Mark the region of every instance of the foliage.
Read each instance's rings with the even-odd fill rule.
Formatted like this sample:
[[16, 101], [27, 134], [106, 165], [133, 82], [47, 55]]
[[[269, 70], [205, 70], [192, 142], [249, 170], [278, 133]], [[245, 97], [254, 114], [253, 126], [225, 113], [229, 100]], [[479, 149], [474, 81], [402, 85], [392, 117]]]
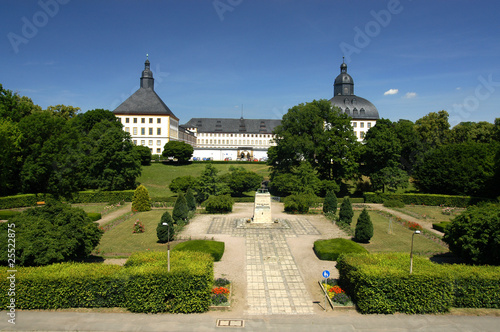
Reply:
[[229, 173], [221, 177], [222, 181], [227, 183], [227, 184], [231, 190], [231, 194], [234, 196], [243, 196], [243, 193], [249, 191], [254, 191], [258, 189], [262, 183], [263, 177], [254, 172], [248, 171], [243, 167], [236, 167], [230, 166]]
[[405, 206], [405, 205], [401, 200], [395, 199], [388, 199], [384, 201], [383, 204], [384, 207], [393, 208], [393, 207], [400, 208], [404, 208]]
[[[315, 195], [319, 194], [322, 189], [322, 182], [318, 177], [317, 173], [308, 161], [303, 161], [297, 166], [292, 166], [287, 173], [279, 173], [275, 172], [272, 176], [271, 182], [270, 184], [272, 193], [279, 196], [286, 196], [294, 194], [296, 195], [305, 194]], [[333, 189], [338, 190], [338, 186]]]
[[325, 197], [323, 205], [323, 212], [326, 213], [331, 213], [336, 214], [338, 206], [337, 198], [334, 192], [332, 191], [328, 191]]
[[0, 169], [2, 170], [0, 173], [0, 196], [16, 193], [19, 189], [20, 185], [19, 178], [19, 170], [22, 165], [21, 141], [22, 135], [17, 124], [8, 119], [0, 118]]
[[205, 253], [210, 254], [213, 258], [215, 262], [221, 261], [220, 260], [224, 254], [225, 246], [224, 242], [217, 241], [203, 240], [189, 240], [191, 241], [182, 242], [176, 245], [173, 250], [176, 251], [196, 251]]
[[95, 221], [93, 222], [100, 220], [102, 217], [101, 213], [87, 213], [87, 215], [91, 221]]
[[207, 213], [227, 213], [232, 211], [232, 209], [234, 202], [232, 198], [228, 195], [222, 195], [218, 196], [210, 196], [203, 204], [205, 205], [205, 209]]
[[[175, 233], [174, 224], [173, 220], [169, 212], [167, 211], [165, 212], [164, 212], [158, 225], [156, 229], [159, 244], [160, 243], [165, 243], [171, 241], [173, 241]], [[166, 223], [168, 225], [163, 225]]]
[[138, 146], [134, 146], [135, 152], [140, 161], [141, 165], [143, 166], [147, 166], [151, 165], [152, 155], [150, 148], [140, 145], [136, 145]]
[[142, 223], [139, 219], [137, 219], [133, 226], [133, 229], [132, 233], [143, 233], [145, 232], [145, 228], [143, 224]]
[[390, 194], [372, 193], [366, 192], [364, 195], [366, 203], [378, 203], [380, 204], [387, 200], [399, 200], [408, 205], [412, 204], [415, 205], [444, 206], [464, 207], [475, 204], [482, 201], [488, 201], [488, 199], [479, 197], [446, 195], [428, 194]]
[[182, 226], [186, 224], [187, 222], [188, 214], [189, 210], [187, 204], [184, 194], [180, 193], [179, 193], [173, 209], [172, 216], [174, 222]]
[[139, 185], [136, 189], [134, 193], [134, 197], [132, 203], [132, 211], [142, 212], [151, 210], [151, 206], [149, 194], [147, 190], [143, 185]]
[[219, 293], [221, 294], [216, 294], [212, 295], [211, 299], [213, 305], [218, 306], [228, 302], [228, 300], [227, 295]]
[[[75, 260], [87, 257], [98, 244], [103, 232], [99, 229], [97, 224], [92, 221], [82, 209], [76, 208], [55, 201], [51, 201], [42, 207], [28, 209], [10, 220], [10, 224], [15, 225], [16, 243], [16, 263], [20, 266], [28, 266], [45, 265], [53, 263]], [[0, 261], [4, 265], [7, 261], [8, 237], [3, 235], [0, 239], [0, 251], [2, 255]], [[7, 233], [8, 223], [1, 223], [0, 227], [3, 234]]]
[[292, 213], [297, 213], [301, 214], [308, 213], [310, 207], [317, 201], [317, 197], [313, 194], [304, 193], [302, 194], [296, 194], [288, 196], [284, 200], [284, 208], [285, 212]]
[[193, 189], [196, 191], [196, 197], [198, 202], [202, 202], [208, 199], [210, 195], [218, 196], [221, 195], [229, 194], [230, 190], [225, 183], [222, 182], [217, 174], [220, 171], [211, 164], [207, 164], [201, 174], [197, 179], [196, 183]]
[[224, 278], [218, 278], [214, 280], [214, 286], [220, 287], [229, 285], [230, 283], [230, 281], [228, 279]]
[[291, 173], [293, 167], [298, 167], [303, 160], [309, 162], [318, 175], [319, 179], [332, 180], [339, 184], [342, 180], [352, 178], [358, 169], [356, 161], [358, 149], [358, 143], [351, 125], [351, 118], [337, 108], [333, 108], [328, 100], [314, 101], [304, 104], [300, 104], [289, 109], [283, 117], [281, 125], [275, 128], [274, 132], [276, 145], [268, 150], [268, 164], [272, 169], [271, 181], [279, 174]]
[[449, 246], [451, 251], [455, 254], [469, 262], [475, 264], [487, 264], [500, 265], [500, 204], [487, 203], [482, 205], [469, 207], [466, 211], [452, 220], [450, 225], [446, 227], [443, 239]]
[[339, 238], [324, 240], [318, 240], [314, 242], [313, 250], [318, 258], [322, 260], [336, 261], [338, 257], [342, 254], [353, 253], [367, 253], [366, 249], [357, 243], [350, 240]]
[[462, 122], [456, 125], [451, 129], [450, 134], [450, 141], [453, 143], [465, 143], [469, 142], [486, 143], [490, 143], [495, 140], [494, 136], [495, 130], [495, 125], [484, 121], [482, 121], [477, 123], [473, 122]]
[[[121, 307], [133, 312], [156, 313], [160, 312], [183, 313], [205, 312], [209, 309], [211, 290], [213, 279], [213, 259], [205, 253], [181, 252], [172, 252], [171, 257], [171, 272], [167, 272], [167, 253], [142, 252], [132, 255], [127, 261], [124, 267], [115, 265], [71, 263], [66, 263], [34, 268], [17, 267], [16, 278], [16, 309], [36, 309]], [[1, 307], [6, 308], [10, 297], [4, 296], [0, 298]], [[0, 292], [7, 294], [9, 285], [5, 282], [0, 284]], [[0, 269], [0, 276], [5, 279], [8, 275], [7, 269]]]
[[384, 193], [387, 186], [390, 191], [395, 191], [399, 188], [406, 189], [409, 185], [409, 177], [407, 173], [398, 167], [385, 167], [369, 175], [373, 189], [381, 189]]
[[190, 175], [186, 175], [188, 176], [181, 176], [174, 179], [173, 179], [169, 185], [169, 189], [173, 192], [176, 193], [185, 192], [190, 188], [194, 187], [196, 183], [196, 178]]
[[416, 167], [414, 175], [417, 187], [424, 192], [436, 194], [467, 195], [478, 195], [493, 196], [498, 188], [494, 188], [495, 164], [495, 155], [500, 149], [500, 144], [494, 143], [489, 144], [481, 143], [465, 143], [463, 144], [452, 144], [443, 146], [430, 151], [424, 156], [423, 162]]
[[351, 203], [349, 197], [345, 197], [342, 202], [339, 213], [339, 224], [350, 225], [352, 222], [353, 215], [354, 215]]
[[41, 112], [41, 107], [33, 103], [31, 99], [25, 96], [21, 96], [17, 93], [18, 92], [14, 93], [10, 90], [4, 89], [0, 83], [0, 118], [9, 120], [13, 122], [19, 122], [23, 118], [35, 112]]
[[450, 136], [450, 125], [448, 121], [449, 115], [446, 111], [442, 110], [436, 113], [432, 112], [423, 117], [419, 119], [415, 122], [415, 129], [419, 140], [423, 145], [425, 149], [429, 149], [441, 146], [449, 142]]
[[401, 155], [399, 164], [401, 168], [409, 174], [413, 174], [413, 168], [415, 164], [418, 160], [420, 155], [423, 150], [422, 143], [419, 139], [415, 128], [415, 124], [411, 121], [402, 119], [397, 122], [393, 123], [394, 127], [394, 131], [398, 139], [401, 146]]
[[164, 145], [164, 149], [162, 154], [164, 157], [177, 159], [177, 163], [184, 163], [188, 161], [192, 157], [194, 149], [191, 145], [184, 142], [178, 141], [170, 141]]
[[446, 228], [447, 228], [450, 223], [451, 222], [442, 222], [438, 223], [434, 223], [432, 224], [432, 228], [440, 232], [445, 233]]
[[500, 303], [497, 293], [500, 289], [498, 281], [500, 274], [500, 268], [488, 266], [481, 267], [475, 266], [434, 264], [424, 257], [414, 256], [413, 261], [414, 265], [413, 274], [409, 275], [409, 254], [388, 253], [386, 254], [356, 254], [342, 255], [337, 262], [340, 275], [339, 283], [353, 298], [357, 305], [359, 311], [363, 313], [383, 313], [387, 314], [398, 312], [414, 314], [419, 313], [428, 313], [447, 312], [451, 306], [498, 308]]
[[197, 206], [196, 203], [196, 201], [192, 190], [190, 189], [192, 188], [188, 188], [186, 192], [186, 196], [185, 197], [187, 204], [188, 210], [191, 211], [195, 211]]
[[371, 221], [370, 217], [366, 209], [367, 208], [364, 208], [357, 221], [357, 223], [355, 229], [354, 241], [362, 243], [368, 243], [373, 236], [373, 225]]
[[118, 128], [122, 129], [122, 125], [118, 121], [114, 113], [108, 110], [102, 109], [96, 109], [92, 110], [89, 110], [83, 113], [78, 114], [74, 119], [73, 123], [79, 130], [86, 134], [88, 134], [96, 124], [102, 121], [107, 121], [114, 124]]

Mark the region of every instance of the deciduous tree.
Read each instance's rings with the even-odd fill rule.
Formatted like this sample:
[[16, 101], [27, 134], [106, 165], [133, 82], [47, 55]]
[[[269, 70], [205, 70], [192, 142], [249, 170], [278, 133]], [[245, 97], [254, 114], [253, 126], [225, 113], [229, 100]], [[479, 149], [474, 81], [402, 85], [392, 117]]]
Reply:
[[170, 141], [164, 145], [164, 149], [162, 155], [167, 158], [172, 158], [177, 159], [177, 163], [184, 163], [188, 161], [192, 157], [194, 149], [191, 145], [184, 142], [178, 141]]

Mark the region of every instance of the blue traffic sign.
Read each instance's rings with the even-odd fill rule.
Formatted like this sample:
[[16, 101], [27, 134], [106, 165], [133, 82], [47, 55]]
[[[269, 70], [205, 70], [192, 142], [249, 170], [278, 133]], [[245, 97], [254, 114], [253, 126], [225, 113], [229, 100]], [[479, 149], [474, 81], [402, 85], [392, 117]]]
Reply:
[[328, 270], [324, 270], [322, 274], [322, 275], [324, 278], [328, 278], [330, 276], [330, 272]]

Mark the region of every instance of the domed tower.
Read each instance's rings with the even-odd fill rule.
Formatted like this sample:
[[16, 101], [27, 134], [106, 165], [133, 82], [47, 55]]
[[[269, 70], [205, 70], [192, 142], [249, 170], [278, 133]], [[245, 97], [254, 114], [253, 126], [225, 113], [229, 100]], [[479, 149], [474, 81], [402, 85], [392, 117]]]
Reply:
[[351, 122], [358, 140], [362, 141], [367, 130], [376, 124], [376, 122], [379, 118], [379, 114], [377, 108], [369, 101], [361, 97], [354, 95], [354, 82], [351, 76], [347, 72], [347, 66], [343, 60], [343, 62], [340, 67], [340, 73], [336, 78], [334, 82], [334, 95], [330, 102], [333, 106], [340, 108], [341, 110], [352, 118]]
[[150, 88], [154, 90], [154, 80], [152, 71], [150, 69], [150, 63], [148, 59], [148, 57], [145, 62], [145, 69], [142, 71], [142, 75], [140, 79], [140, 87], [143, 88]]

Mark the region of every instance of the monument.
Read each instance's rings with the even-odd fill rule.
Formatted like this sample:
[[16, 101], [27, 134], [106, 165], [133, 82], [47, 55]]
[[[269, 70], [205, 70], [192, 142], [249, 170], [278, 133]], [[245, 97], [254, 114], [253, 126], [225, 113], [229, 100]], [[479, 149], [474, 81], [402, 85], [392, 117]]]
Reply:
[[255, 197], [254, 214], [252, 219], [252, 223], [263, 224], [269, 223], [273, 223], [271, 215], [271, 196], [267, 189], [260, 189], [256, 192]]

